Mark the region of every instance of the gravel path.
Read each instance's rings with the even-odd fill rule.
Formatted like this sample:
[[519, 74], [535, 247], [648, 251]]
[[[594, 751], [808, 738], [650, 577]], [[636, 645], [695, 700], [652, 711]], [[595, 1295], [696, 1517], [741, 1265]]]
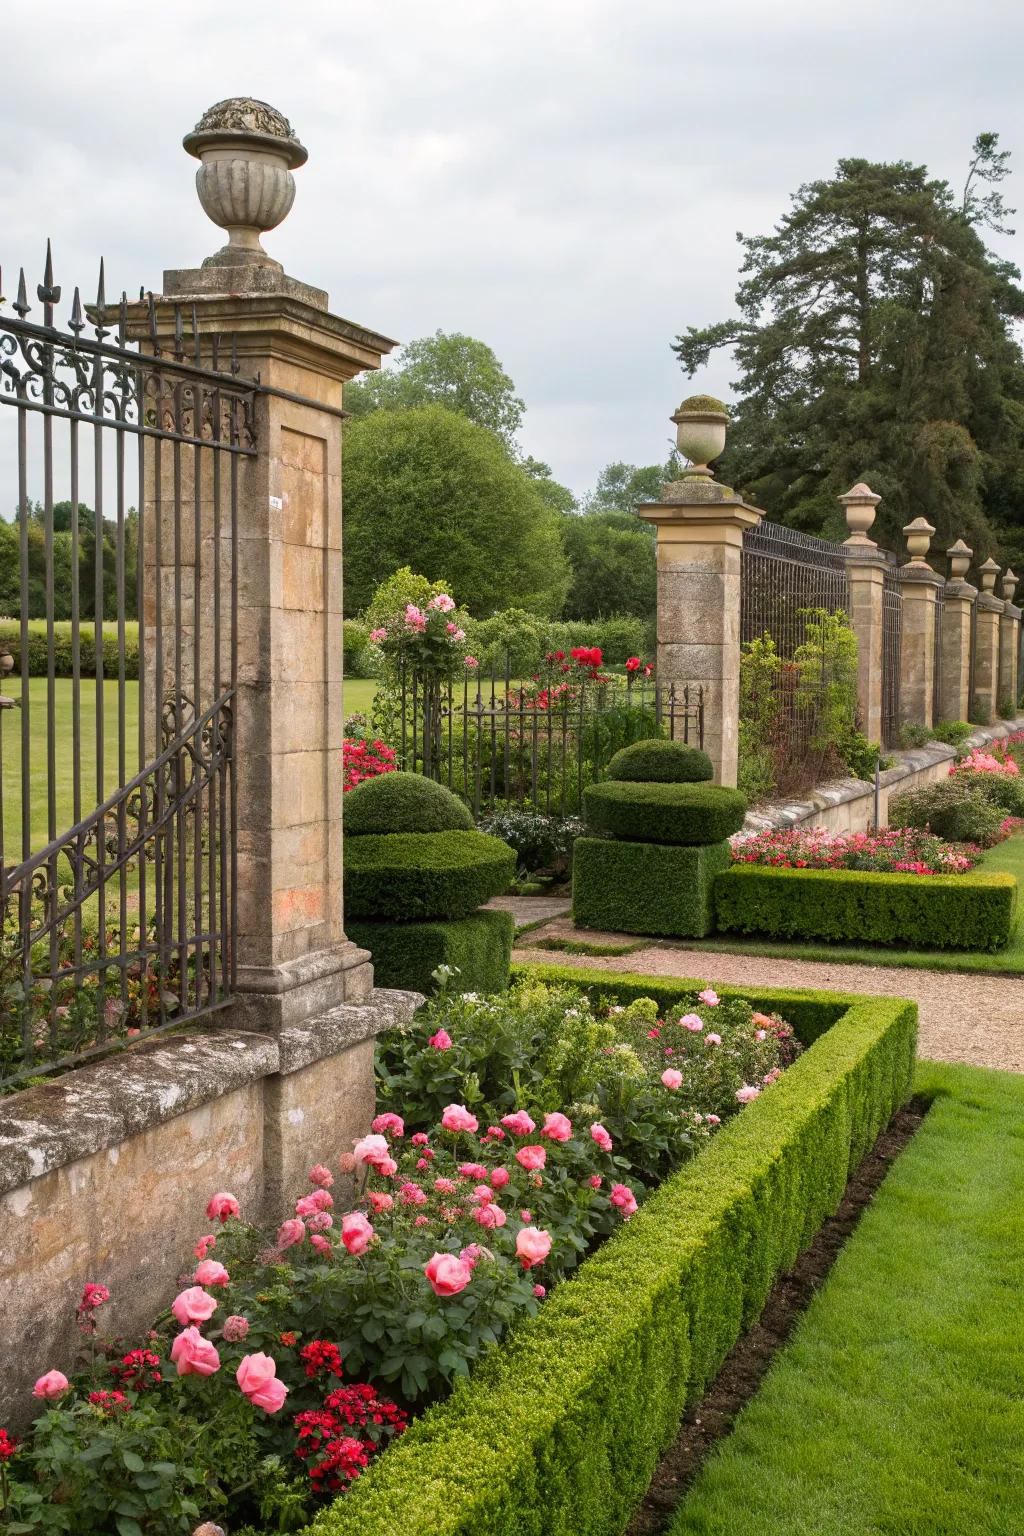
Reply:
[[[820, 989], [909, 997], [918, 1002], [920, 1016], [919, 1055], [933, 1059], [1024, 1072], [1024, 978], [939, 973], [902, 968], [776, 959], [690, 950], [662, 942], [623, 956], [599, 957], [568, 954], [523, 946], [515, 951], [516, 960], [674, 976], [705, 978], [712, 982]], [[543, 932], [596, 942], [627, 942], [628, 936], [577, 931], [563, 919], [547, 925]]]

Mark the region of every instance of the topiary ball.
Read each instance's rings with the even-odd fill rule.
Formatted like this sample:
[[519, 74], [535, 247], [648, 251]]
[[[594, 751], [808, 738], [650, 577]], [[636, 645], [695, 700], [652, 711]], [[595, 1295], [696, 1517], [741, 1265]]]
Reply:
[[713, 765], [708, 755], [700, 749], [679, 742], [656, 738], [637, 741], [619, 750], [612, 758], [608, 766], [606, 777], [612, 780], [670, 783], [705, 782], [713, 779]]
[[343, 796], [343, 828], [346, 836], [352, 836], [415, 832], [473, 831], [475, 824], [469, 808], [443, 785], [417, 774], [398, 771], [367, 779]]

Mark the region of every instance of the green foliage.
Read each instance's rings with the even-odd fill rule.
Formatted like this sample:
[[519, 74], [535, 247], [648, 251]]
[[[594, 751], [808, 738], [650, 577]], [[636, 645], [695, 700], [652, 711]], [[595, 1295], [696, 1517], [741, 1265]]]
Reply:
[[1018, 883], [1012, 875], [977, 873], [924, 876], [853, 871], [776, 868], [736, 864], [714, 882], [714, 919], [719, 930], [788, 937], [853, 940], [941, 949], [999, 950], [1008, 943], [1015, 913]]
[[397, 772], [367, 779], [344, 796], [344, 829], [346, 837], [391, 833], [432, 833], [448, 831], [472, 831], [474, 827], [472, 814], [462, 801], [443, 785], [417, 774]]
[[[33, 677], [45, 677], [47, 673], [47, 627], [44, 621], [31, 620], [28, 627], [28, 674]], [[70, 679], [73, 675], [73, 645], [72, 626], [68, 621], [54, 624], [54, 651], [55, 677]], [[116, 680], [118, 676], [118, 625], [108, 620], [103, 627], [102, 654], [104, 677]], [[80, 677], [95, 677], [95, 631], [91, 624], [79, 628]], [[125, 674], [127, 679], [137, 679], [139, 675], [139, 642], [137, 621], [125, 622]], [[0, 643], [9, 647], [15, 662], [13, 676], [21, 674], [20, 625], [17, 620], [0, 618]]]
[[369, 640], [369, 626], [360, 619], [345, 619], [343, 623], [343, 665], [345, 678], [365, 679], [377, 676], [380, 669], [379, 655]]
[[616, 753], [608, 764], [607, 777], [612, 780], [669, 783], [693, 783], [712, 780], [713, 768], [710, 757], [700, 749], [675, 741], [653, 738], [634, 742]]
[[954, 720], [952, 721], [940, 721], [933, 729], [932, 734], [937, 741], [953, 746], [959, 746], [972, 734], [974, 729], [969, 722], [965, 721]]
[[604, 666], [622, 666], [633, 654], [643, 658], [653, 647], [648, 625], [640, 617], [620, 614], [590, 621], [576, 620], [551, 624], [548, 631], [548, 648], [554, 650], [561, 649], [568, 654], [573, 648], [594, 647], [601, 648]]
[[585, 823], [576, 816], [561, 817], [546, 814], [531, 807], [499, 804], [480, 820], [480, 829], [503, 840], [516, 851], [520, 872], [551, 871], [562, 873], [570, 867], [574, 842], [585, 830]]
[[893, 826], [911, 826], [929, 830], [947, 841], [975, 843], [985, 848], [998, 841], [1005, 811], [993, 796], [1003, 793], [1013, 793], [1017, 786], [989, 783], [1004, 775], [955, 774], [933, 783], [891, 797], [888, 811], [889, 823]]
[[916, 1006], [899, 1000], [860, 1000], [843, 1013], [841, 999], [832, 998], [840, 1022], [769, 1091], [721, 1131], [707, 1152], [665, 1182], [632, 1219], [588, 1260], [573, 1283], [556, 1289], [539, 1314], [479, 1365], [471, 1382], [419, 1419], [388, 1454], [316, 1522], [315, 1536], [408, 1536], [411, 1531], [450, 1536], [620, 1536], [687, 1407], [699, 1399], [738, 1336], [758, 1316], [777, 1276], [788, 1271], [823, 1219], [836, 1208], [848, 1179], [908, 1091], [916, 1038]]
[[[53, 506], [53, 587], [54, 619], [68, 622], [72, 615], [72, 593], [77, 579], [80, 617], [91, 621], [95, 614], [95, 512], [84, 504], [79, 504], [77, 578], [74, 570], [71, 524], [72, 503], [66, 500]], [[30, 504], [27, 528], [28, 560], [28, 618], [43, 620], [47, 615], [45, 513], [41, 503]], [[0, 517], [0, 618], [21, 613], [21, 519], [17, 514], [10, 524]], [[104, 617], [115, 618], [118, 610], [117, 555], [118, 531], [115, 520], [104, 519], [102, 538], [102, 605]], [[127, 618], [137, 619], [137, 567], [138, 517], [134, 507], [126, 512], [122, 532], [124, 559], [124, 608]]]
[[573, 865], [573, 917], [579, 925], [603, 930], [677, 937], [702, 937], [711, 931], [713, 924], [713, 887], [715, 875], [729, 867], [730, 851], [727, 842], [697, 847], [583, 837], [576, 840]]
[[779, 692], [780, 660], [774, 640], [766, 633], [742, 646], [740, 662], [739, 736], [738, 786], [752, 803], [767, 799], [775, 788], [776, 778], [775, 759], [779, 732], [780, 704]]
[[804, 639], [793, 653], [798, 675], [795, 703], [798, 709], [807, 711], [813, 718], [812, 745], [821, 752], [847, 739], [854, 730], [857, 705], [857, 643], [855, 634], [845, 613], [841, 611], [831, 612], [824, 609], [811, 609], [800, 612], [804, 622]]
[[377, 587], [397, 568], [412, 563], [432, 582], [446, 577], [471, 612], [481, 617], [514, 603], [541, 616], [560, 612], [570, 577], [561, 543], [559, 520], [528, 475], [510, 457], [493, 433], [436, 404], [408, 410], [379, 410], [347, 426], [345, 450], [344, 606], [353, 613], [365, 607]]
[[584, 792], [585, 817], [591, 829], [617, 838], [665, 844], [690, 845], [718, 844], [742, 828], [747, 808], [746, 798], [738, 790], [706, 783], [623, 782], [609, 779], [588, 787]]
[[444, 964], [456, 973], [450, 990], [497, 994], [507, 987], [515, 926], [512, 914], [503, 910], [483, 909], [455, 921], [409, 922], [346, 920], [346, 934], [352, 942], [370, 951], [373, 957], [375, 985], [391, 988], [404, 988], [429, 994], [433, 988], [432, 972]]
[[546, 651], [551, 648], [549, 622], [520, 608], [513, 607], [499, 611], [488, 618], [470, 622], [468, 628], [469, 644], [480, 665], [480, 676], [503, 679], [507, 668], [509, 682], [529, 676], [539, 668]]
[[465, 917], [493, 896], [507, 889], [515, 874], [516, 858], [514, 851], [498, 839], [473, 831], [363, 835], [346, 839], [344, 870], [344, 908], [347, 918], [384, 918], [399, 922], [424, 919]]
[[673, 447], [666, 464], [639, 467], [619, 461], [608, 465], [599, 475], [595, 489], [584, 500], [584, 511], [588, 514], [618, 512], [635, 519], [635, 507], [640, 504], [657, 502], [660, 498], [663, 485], [677, 478], [682, 468], [682, 461]]
[[593, 620], [611, 613], [632, 615], [648, 622], [654, 615], [656, 595], [656, 546], [652, 527], [629, 512], [596, 510], [564, 517], [560, 528], [572, 575], [563, 610], [567, 618]]
[[847, 769], [854, 777], [865, 780], [873, 780], [876, 768], [882, 761], [881, 749], [877, 744], [870, 742], [866, 735], [856, 726], [838, 738], [837, 748]]
[[515, 393], [515, 387], [490, 347], [476, 339], [460, 333], [444, 333], [439, 329], [434, 335], [415, 339], [402, 348], [393, 365], [345, 386], [344, 405], [358, 420], [377, 410], [395, 411], [435, 404], [460, 415], [495, 436], [511, 452], [525, 412], [525, 404]]
[[[1024, 444], [1024, 362], [1013, 330], [1024, 306], [1016, 269], [987, 250], [979, 233], [986, 200], [971, 192], [966, 207], [922, 166], [843, 158], [832, 178], [803, 185], [771, 234], [740, 237], [743, 254], [737, 318], [687, 331], [674, 345], [683, 369], [692, 377], [718, 347], [732, 348], [740, 368], [739, 397], [719, 475], [776, 520], [793, 526], [843, 536], [836, 497], [864, 478], [883, 497], [874, 536], [898, 549], [902, 525], [921, 513], [937, 528], [940, 547], [962, 534], [974, 548], [991, 546], [993, 525], [1006, 529], [1005, 554], [1016, 560], [1021, 455]], [[975, 145], [975, 178], [998, 171], [996, 150], [979, 155]]]

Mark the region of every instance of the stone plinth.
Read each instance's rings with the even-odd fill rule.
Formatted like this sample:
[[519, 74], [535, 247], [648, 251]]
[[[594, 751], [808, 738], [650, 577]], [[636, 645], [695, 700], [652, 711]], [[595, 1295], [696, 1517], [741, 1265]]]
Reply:
[[850, 620], [857, 640], [858, 662], [858, 710], [862, 730], [871, 742], [881, 745], [883, 728], [883, 687], [884, 591], [885, 559], [870, 541], [863, 539], [849, 539], [845, 546], [849, 587]]
[[902, 723], [931, 727], [934, 721], [935, 705], [935, 631], [938, 588], [943, 585], [942, 578], [923, 561], [914, 559], [899, 570], [902, 602], [900, 717]]
[[736, 785], [738, 760], [741, 553], [744, 530], [760, 523], [762, 512], [745, 504], [733, 491], [706, 478], [691, 477], [667, 486], [662, 501], [637, 507], [638, 515], [657, 526], [657, 676], [662, 689], [674, 684], [679, 694], [686, 685], [703, 687], [705, 700], [705, 747], [714, 765], [716, 782], [731, 786]]
[[943, 720], [967, 720], [970, 712], [970, 672], [973, 607], [977, 593], [974, 587], [962, 579], [952, 578], [946, 582], [943, 598], [941, 641], [942, 666], [939, 713]]
[[1004, 601], [983, 590], [977, 598], [977, 612], [975, 644], [974, 692], [972, 702], [972, 719], [979, 724], [991, 724], [998, 716], [1000, 626], [1004, 608]]
[[1020, 638], [1021, 609], [1009, 601], [1004, 601], [1004, 607], [1000, 622], [999, 671], [999, 684], [996, 703], [999, 712], [1015, 712], [1018, 698], [1018, 669]]

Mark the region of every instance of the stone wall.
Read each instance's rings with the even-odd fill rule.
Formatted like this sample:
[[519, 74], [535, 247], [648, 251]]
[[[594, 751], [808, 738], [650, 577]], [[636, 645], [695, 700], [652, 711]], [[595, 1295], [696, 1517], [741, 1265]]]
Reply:
[[32, 1383], [48, 1368], [70, 1369], [77, 1341], [73, 1310], [86, 1280], [104, 1283], [112, 1294], [103, 1316], [107, 1331], [127, 1334], [144, 1327], [172, 1298], [197, 1236], [208, 1229], [204, 1208], [211, 1193], [227, 1189], [239, 1199], [244, 1216], [273, 1224], [287, 1214], [312, 1162], [334, 1163], [368, 1127], [373, 1114], [372, 1037], [414, 1010], [418, 994], [377, 990], [370, 1005], [340, 1007], [305, 1026], [293, 1026], [273, 1036], [210, 1027], [164, 1037], [0, 1101], [0, 1421], [19, 1429], [33, 1416]]

